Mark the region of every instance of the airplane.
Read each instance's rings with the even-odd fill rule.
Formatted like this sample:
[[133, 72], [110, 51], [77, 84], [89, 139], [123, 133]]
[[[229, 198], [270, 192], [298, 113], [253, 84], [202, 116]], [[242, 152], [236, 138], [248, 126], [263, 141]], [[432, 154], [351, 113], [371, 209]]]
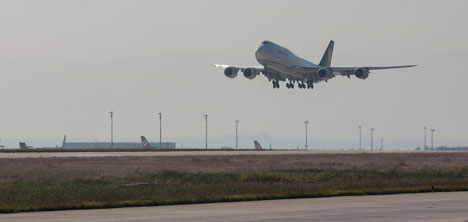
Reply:
[[141, 136], [141, 140], [142, 148], [145, 149], [151, 149], [152, 147], [151, 145], [144, 136]]
[[260, 144], [257, 140], [254, 140], [255, 151], [256, 150], [263, 150], [262, 146]]
[[296, 81], [299, 88], [304, 88], [312, 89], [315, 83], [326, 82], [338, 75], [349, 77], [353, 75], [360, 79], [367, 79], [371, 70], [393, 69], [413, 67], [417, 65], [389, 66], [373, 66], [351, 67], [335, 67], [331, 66], [332, 56], [335, 42], [331, 40], [321, 60], [318, 65], [304, 59], [296, 55], [286, 48], [274, 43], [270, 41], [263, 41], [255, 53], [256, 60], [263, 66], [255, 67], [242, 67], [231, 65], [213, 64], [214, 67], [219, 67], [224, 68], [224, 74], [230, 78], [235, 78], [240, 70], [246, 78], [252, 80], [258, 75], [263, 74], [273, 84], [273, 88], [280, 88], [279, 81], [289, 81], [286, 85], [287, 88], [294, 88]]

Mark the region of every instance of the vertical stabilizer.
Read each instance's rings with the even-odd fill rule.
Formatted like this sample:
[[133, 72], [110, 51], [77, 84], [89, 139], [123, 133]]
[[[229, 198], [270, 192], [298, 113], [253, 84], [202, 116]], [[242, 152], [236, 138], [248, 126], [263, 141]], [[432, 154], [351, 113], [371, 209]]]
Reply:
[[333, 54], [334, 42], [335, 41], [331, 40], [321, 60], [319, 64], [320, 66], [327, 67], [331, 66], [332, 54]]
[[258, 150], [262, 150], [263, 149], [259, 142], [255, 140], [254, 141], [255, 149]]
[[141, 136], [141, 141], [143, 150], [144, 149], [150, 149], [152, 148], [151, 145], [144, 136]]
[[66, 144], [66, 136], [65, 134], [63, 140], [62, 145], [62, 149], [64, 149]]

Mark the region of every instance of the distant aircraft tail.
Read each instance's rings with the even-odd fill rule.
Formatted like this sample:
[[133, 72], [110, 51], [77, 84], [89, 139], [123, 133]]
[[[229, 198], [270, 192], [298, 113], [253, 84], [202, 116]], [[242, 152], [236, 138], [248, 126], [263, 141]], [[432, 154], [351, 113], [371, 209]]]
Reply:
[[64, 149], [66, 144], [66, 136], [65, 134], [63, 140], [62, 145], [62, 149]]
[[255, 140], [254, 141], [255, 149], [258, 150], [262, 150], [263, 149], [259, 142]]
[[27, 146], [25, 142], [19, 142], [20, 149], [25, 149], [34, 148], [31, 146]]
[[331, 40], [321, 60], [319, 64], [321, 66], [327, 67], [331, 66], [332, 55], [333, 53], [334, 46], [334, 42], [335, 41]]
[[148, 149], [152, 148], [151, 145], [144, 136], [141, 136], [141, 141], [143, 150], [144, 149]]

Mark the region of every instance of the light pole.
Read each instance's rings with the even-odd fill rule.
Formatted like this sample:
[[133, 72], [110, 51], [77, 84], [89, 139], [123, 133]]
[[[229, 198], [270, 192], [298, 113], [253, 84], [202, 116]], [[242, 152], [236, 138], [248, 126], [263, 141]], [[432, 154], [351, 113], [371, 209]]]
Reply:
[[436, 129], [431, 129], [431, 150], [433, 150], [434, 146], [433, 148], [434, 143], [433, 138], [435, 130]]
[[426, 150], [427, 149], [426, 140], [427, 129], [425, 125], [423, 128], [424, 132], [424, 150]]
[[383, 151], [383, 144], [384, 140], [385, 139], [381, 138], [380, 145], [380, 151]]
[[160, 134], [159, 147], [161, 150], [162, 146], [162, 113], [160, 112], [158, 114], [159, 116]]
[[304, 120], [305, 126], [305, 149], [308, 150], [308, 126], [309, 122], [307, 119], [305, 122]]
[[110, 114], [111, 122], [111, 149], [113, 149], [113, 113], [115, 112], [111, 111], [108, 113]]
[[371, 133], [371, 151], [373, 151], [373, 134], [375, 129], [373, 128], [370, 129]]
[[235, 120], [236, 128], [236, 149], [238, 149], [238, 128], [239, 120]]
[[207, 139], [208, 129], [208, 115], [206, 114], [204, 115], [205, 121], [205, 149], [209, 148], [208, 147]]
[[362, 148], [362, 126], [358, 126], [359, 132], [359, 149], [361, 152]]

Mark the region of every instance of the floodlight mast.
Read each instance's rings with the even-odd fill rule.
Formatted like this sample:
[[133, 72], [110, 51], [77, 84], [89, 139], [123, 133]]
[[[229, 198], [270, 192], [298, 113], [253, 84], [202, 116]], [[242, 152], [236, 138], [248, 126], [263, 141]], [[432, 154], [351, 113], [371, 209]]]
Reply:
[[114, 112], [112, 111], [110, 111], [109, 114], [110, 114], [111, 122], [111, 149], [113, 149], [113, 116]]
[[159, 142], [159, 146], [160, 150], [162, 147], [162, 113], [160, 112], [158, 113], [159, 117], [159, 123], [160, 133], [159, 138], [160, 136], [159, 140], [160, 138]]
[[427, 127], [425, 126], [423, 126], [424, 134], [424, 150], [428, 149], [427, 148], [426, 141]]
[[359, 149], [361, 152], [362, 148], [362, 126], [358, 126], [359, 132]]
[[370, 129], [371, 133], [371, 151], [373, 151], [373, 138], [374, 130], [376, 129], [372, 128]]
[[431, 129], [431, 150], [434, 150], [434, 140], [433, 140], [435, 129]]
[[205, 121], [205, 149], [209, 148], [208, 147], [207, 137], [208, 133], [208, 115], [206, 114], [204, 115]]
[[236, 127], [235, 131], [236, 129], [236, 149], [238, 149], [238, 128], [239, 120], [235, 120]]
[[380, 151], [383, 151], [383, 144], [384, 140], [385, 139], [381, 138], [380, 145]]
[[305, 149], [308, 150], [308, 127], [309, 121], [307, 120], [304, 121], [305, 125]]

